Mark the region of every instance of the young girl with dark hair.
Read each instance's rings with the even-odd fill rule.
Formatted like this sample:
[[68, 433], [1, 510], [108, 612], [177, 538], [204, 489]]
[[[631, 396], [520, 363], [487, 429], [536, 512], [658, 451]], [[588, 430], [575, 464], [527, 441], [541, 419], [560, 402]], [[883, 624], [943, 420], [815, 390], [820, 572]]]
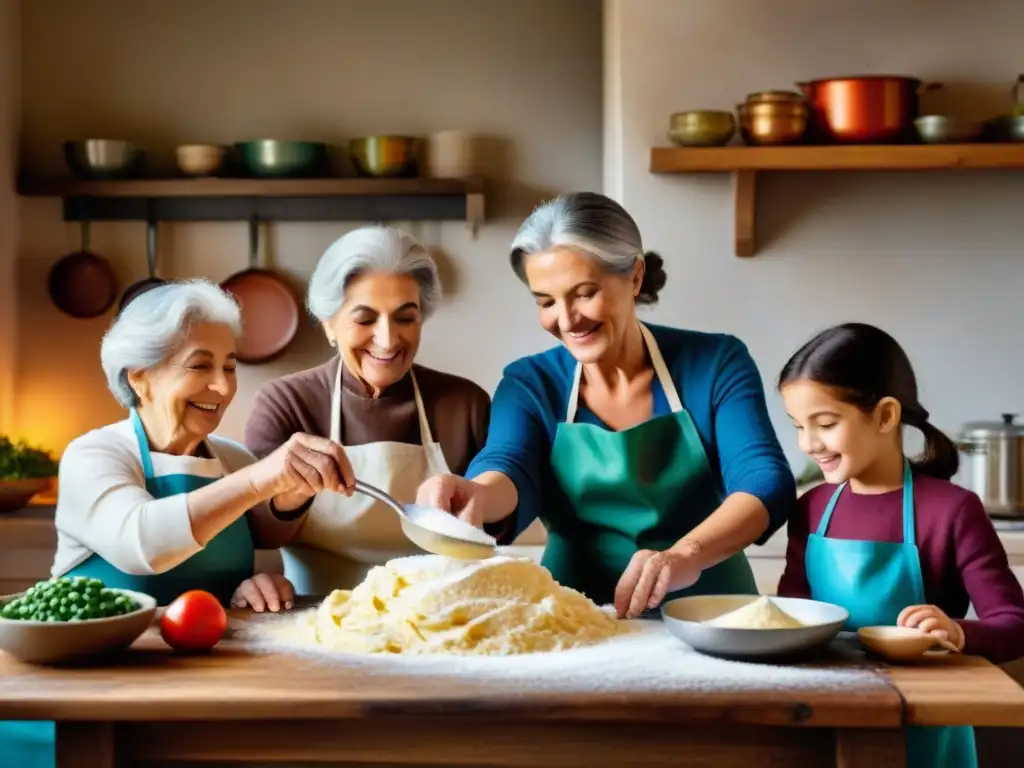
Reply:
[[[871, 625], [896, 625], [915, 628], [951, 642], [961, 651], [1001, 663], [1024, 656], [1024, 593], [1010, 568], [1004, 548], [978, 496], [949, 481], [959, 468], [957, 445], [930, 423], [928, 411], [919, 403], [916, 379], [907, 355], [893, 338], [874, 326], [852, 323], [831, 327], [808, 342], [783, 366], [778, 387], [799, 436], [800, 448], [820, 466], [826, 482], [806, 493], [789, 521], [786, 566], [778, 590], [780, 596], [807, 597], [840, 605], [849, 610], [848, 631]], [[977, 764], [972, 727], [912, 728], [908, 731], [908, 767], [971, 768]], [[904, 455], [901, 426], [920, 429], [926, 444], [923, 456], [913, 462]], [[963, 618], [972, 603], [979, 619]]]

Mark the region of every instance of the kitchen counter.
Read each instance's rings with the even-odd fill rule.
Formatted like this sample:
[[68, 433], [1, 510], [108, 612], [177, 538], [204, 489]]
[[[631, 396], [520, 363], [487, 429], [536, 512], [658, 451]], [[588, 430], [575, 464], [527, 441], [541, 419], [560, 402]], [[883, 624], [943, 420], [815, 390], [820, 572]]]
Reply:
[[[791, 690], [765, 683], [764, 690], [730, 691], [728, 681], [696, 690], [633, 692], [506, 690], [499, 682], [462, 677], [444, 682], [409, 676], [384, 677], [315, 657], [251, 651], [235, 633], [208, 655], [182, 656], [170, 652], [152, 629], [111, 665], [60, 669], [23, 665], [0, 653], [0, 719], [53, 719], [58, 721], [58, 768], [112, 768], [116, 759], [147, 761], [236, 761], [240, 762], [345, 761], [363, 765], [616, 766], [635, 764], [641, 748], [644, 766], [677, 766], [684, 754], [688, 765], [839, 766], [850, 768], [896, 767], [904, 765], [901, 727], [910, 723], [1024, 726], [1024, 692], [996, 667], [976, 658], [953, 658], [923, 667], [890, 670], [847, 652], [818, 662], [832, 669], [845, 664], [865, 670], [865, 682], [845, 691], [829, 685]], [[248, 614], [234, 610], [233, 626], [244, 628]]]

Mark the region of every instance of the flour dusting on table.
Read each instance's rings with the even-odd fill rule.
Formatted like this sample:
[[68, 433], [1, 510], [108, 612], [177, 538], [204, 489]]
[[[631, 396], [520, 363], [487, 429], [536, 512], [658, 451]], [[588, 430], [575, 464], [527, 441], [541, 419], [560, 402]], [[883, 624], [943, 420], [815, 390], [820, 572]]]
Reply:
[[335, 651], [311, 644], [295, 633], [296, 614], [281, 616], [264, 616], [240, 626], [238, 636], [255, 652], [288, 652], [334, 667], [377, 678], [410, 678], [465, 681], [500, 684], [503, 690], [523, 692], [551, 691], [637, 692], [654, 691], [705, 692], [729, 692], [833, 688], [841, 691], [878, 687], [878, 677], [870, 669], [847, 666], [837, 668], [738, 662], [701, 655], [673, 637], [659, 620], [626, 621], [627, 631], [598, 644], [559, 651], [496, 657], [391, 654], [367, 655]]

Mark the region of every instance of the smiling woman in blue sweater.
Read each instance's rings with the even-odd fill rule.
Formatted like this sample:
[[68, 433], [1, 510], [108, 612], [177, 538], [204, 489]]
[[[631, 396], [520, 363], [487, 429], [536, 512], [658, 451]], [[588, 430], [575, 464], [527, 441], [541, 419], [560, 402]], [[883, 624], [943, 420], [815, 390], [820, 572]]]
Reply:
[[419, 489], [418, 502], [441, 507], [478, 526], [508, 520], [512, 537], [539, 517], [549, 533], [543, 563], [557, 580], [603, 604], [614, 602], [619, 617], [636, 617], [668, 598], [690, 594], [758, 593], [743, 548], [766, 540], [786, 521], [795, 503], [795, 481], [769, 420], [761, 377], [744, 344], [734, 337], [639, 323], [635, 305], [654, 303], [667, 278], [659, 255], [644, 251], [637, 224], [617, 202], [596, 193], [577, 193], [556, 198], [537, 208], [521, 227], [512, 245], [511, 265], [535, 297], [540, 323], [563, 345], [509, 364], [494, 395], [487, 444], [462, 477], [447, 474], [427, 480]]

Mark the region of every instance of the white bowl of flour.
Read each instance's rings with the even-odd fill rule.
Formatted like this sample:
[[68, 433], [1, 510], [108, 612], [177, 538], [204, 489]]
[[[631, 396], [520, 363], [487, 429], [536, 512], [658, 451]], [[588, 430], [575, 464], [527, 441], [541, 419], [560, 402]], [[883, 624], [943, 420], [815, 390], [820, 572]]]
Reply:
[[667, 602], [660, 608], [666, 629], [695, 650], [711, 655], [740, 659], [770, 658], [805, 653], [828, 644], [841, 630], [849, 615], [844, 608], [828, 603], [806, 599], [743, 595], [706, 595], [681, 598]]

